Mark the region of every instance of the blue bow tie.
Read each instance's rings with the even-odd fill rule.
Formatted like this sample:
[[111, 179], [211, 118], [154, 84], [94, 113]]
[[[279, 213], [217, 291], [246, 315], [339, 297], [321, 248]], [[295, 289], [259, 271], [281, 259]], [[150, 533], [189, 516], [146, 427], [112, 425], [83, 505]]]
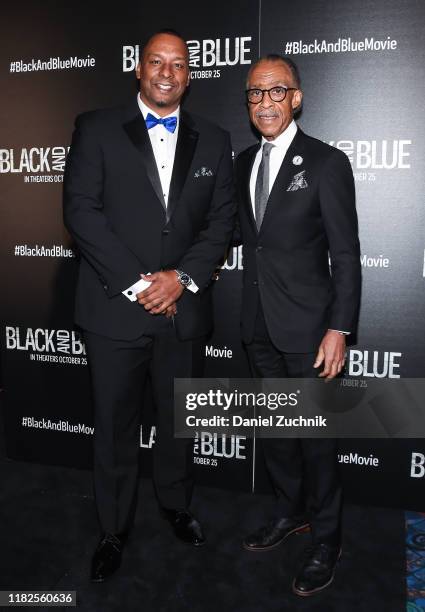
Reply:
[[159, 118], [154, 117], [151, 113], [148, 113], [145, 120], [146, 124], [148, 130], [157, 125], [162, 124], [169, 132], [174, 133], [177, 125], [177, 117]]

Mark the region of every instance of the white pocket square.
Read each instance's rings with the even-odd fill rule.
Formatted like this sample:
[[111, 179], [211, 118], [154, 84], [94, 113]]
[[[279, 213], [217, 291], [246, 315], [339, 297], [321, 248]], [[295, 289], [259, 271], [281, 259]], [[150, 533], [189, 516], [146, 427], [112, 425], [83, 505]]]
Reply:
[[213, 171], [209, 168], [205, 167], [201, 167], [195, 172], [194, 177], [197, 178], [204, 177], [208, 177], [213, 176]]
[[307, 179], [306, 181], [305, 174], [305, 170], [304, 170], [294, 175], [294, 176], [288, 188], [287, 187], [287, 191], [295, 191], [301, 189], [307, 188], [308, 186]]

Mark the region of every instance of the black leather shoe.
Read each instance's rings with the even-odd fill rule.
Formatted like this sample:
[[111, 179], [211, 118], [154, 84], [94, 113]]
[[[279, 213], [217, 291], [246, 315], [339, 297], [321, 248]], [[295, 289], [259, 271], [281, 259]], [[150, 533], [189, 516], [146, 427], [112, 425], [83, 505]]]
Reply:
[[285, 518], [271, 521], [267, 524], [246, 537], [243, 541], [243, 546], [246, 550], [253, 551], [267, 551], [273, 549], [283, 542], [286, 538], [295, 533], [305, 532], [309, 530], [309, 524], [304, 520]]
[[341, 547], [332, 547], [324, 543], [318, 543], [306, 549], [304, 562], [300, 571], [294, 580], [292, 585], [292, 589], [294, 593], [300, 596], [309, 596], [321, 591], [331, 584], [334, 578], [336, 565], [341, 555]]
[[104, 534], [97, 547], [92, 560], [91, 571], [91, 582], [103, 582], [115, 572], [120, 567], [121, 561], [122, 551], [125, 539], [124, 536], [118, 536], [106, 533]]
[[185, 542], [199, 547], [205, 543], [205, 538], [203, 534], [201, 526], [199, 523], [189, 512], [163, 508], [162, 512], [165, 517], [170, 523], [177, 538]]

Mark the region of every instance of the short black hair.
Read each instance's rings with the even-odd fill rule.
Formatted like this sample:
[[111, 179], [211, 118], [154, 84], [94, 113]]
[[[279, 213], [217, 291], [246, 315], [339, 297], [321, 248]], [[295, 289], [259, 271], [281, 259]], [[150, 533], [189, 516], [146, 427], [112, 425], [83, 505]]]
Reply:
[[158, 35], [163, 34], [167, 34], [175, 37], [180, 39], [184, 44], [187, 51], [187, 56], [189, 59], [189, 50], [185, 38], [176, 30], [172, 28], [164, 28], [155, 32], [148, 37], [142, 45], [142, 50], [141, 57], [143, 57], [144, 50], [148, 44], [151, 40], [153, 38]]
[[151, 35], [151, 38], [159, 34], [167, 34], [172, 35], [179, 38], [183, 41], [186, 42], [182, 35], [176, 30], [172, 28], [164, 28], [160, 30]]
[[301, 80], [299, 70], [296, 64], [291, 58], [273, 53], [271, 53], [266, 55], [259, 58], [250, 68], [247, 78], [249, 80], [250, 75], [255, 66], [265, 61], [276, 62], [281, 62], [288, 67], [291, 73], [295, 85], [299, 90], [301, 87]]

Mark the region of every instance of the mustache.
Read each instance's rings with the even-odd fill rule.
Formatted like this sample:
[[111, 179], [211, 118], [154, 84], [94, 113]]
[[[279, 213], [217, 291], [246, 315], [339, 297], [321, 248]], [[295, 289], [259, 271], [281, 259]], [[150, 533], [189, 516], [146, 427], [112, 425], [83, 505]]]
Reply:
[[277, 118], [278, 116], [279, 115], [275, 112], [268, 112], [260, 111], [256, 113], [256, 117], [259, 118]]

